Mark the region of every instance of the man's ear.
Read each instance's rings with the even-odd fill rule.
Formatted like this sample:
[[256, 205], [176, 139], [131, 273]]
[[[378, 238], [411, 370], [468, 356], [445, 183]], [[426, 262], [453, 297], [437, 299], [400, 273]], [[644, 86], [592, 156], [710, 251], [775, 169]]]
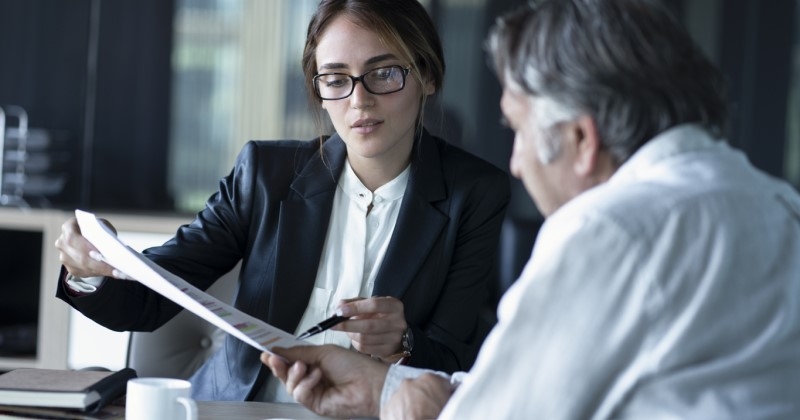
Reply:
[[602, 147], [596, 124], [593, 118], [587, 115], [582, 115], [575, 120], [571, 128], [573, 137], [576, 144], [576, 156], [573, 167], [576, 174], [583, 177], [590, 177], [595, 175], [599, 162]]

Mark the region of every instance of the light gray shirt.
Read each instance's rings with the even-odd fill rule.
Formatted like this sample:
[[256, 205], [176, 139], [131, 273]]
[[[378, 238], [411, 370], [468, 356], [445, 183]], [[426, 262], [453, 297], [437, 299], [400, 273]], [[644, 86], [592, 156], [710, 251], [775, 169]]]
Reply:
[[[767, 176], [750, 165], [744, 155], [722, 142], [715, 142], [699, 127], [688, 125], [671, 129], [646, 144], [605, 183], [586, 192], [559, 209], [544, 224], [531, 257], [520, 278], [504, 296], [498, 310], [499, 321], [484, 344], [476, 362], [440, 415], [445, 419], [493, 418], [514, 419], [800, 419], [800, 198], [790, 185]], [[395, 383], [402, 370], [393, 368], [385, 384]]]

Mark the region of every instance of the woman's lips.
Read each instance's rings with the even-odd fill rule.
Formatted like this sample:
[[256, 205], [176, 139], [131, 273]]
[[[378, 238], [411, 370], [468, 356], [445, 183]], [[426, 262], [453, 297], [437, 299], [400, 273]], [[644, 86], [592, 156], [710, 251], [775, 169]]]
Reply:
[[371, 119], [357, 120], [351, 127], [353, 131], [362, 134], [368, 134], [377, 130], [383, 122], [379, 120]]

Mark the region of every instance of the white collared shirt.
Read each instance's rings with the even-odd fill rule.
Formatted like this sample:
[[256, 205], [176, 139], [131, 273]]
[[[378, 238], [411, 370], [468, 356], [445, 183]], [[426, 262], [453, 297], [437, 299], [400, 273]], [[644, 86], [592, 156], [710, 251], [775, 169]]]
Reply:
[[[675, 127], [648, 142], [606, 182], [576, 197], [553, 214], [542, 227], [531, 258], [518, 281], [505, 293], [498, 310], [498, 323], [482, 346], [478, 359], [441, 414], [441, 419], [530, 418], [553, 419], [800, 419], [800, 197], [792, 187], [755, 169], [741, 152], [713, 139], [696, 125]], [[408, 368], [392, 367], [385, 386], [397, 385], [397, 376], [410, 375]], [[384, 390], [384, 403], [392, 390]]]
[[[314, 287], [307, 307], [295, 332], [298, 335], [323, 320], [334, 315], [340, 300], [370, 296], [380, 267], [392, 235], [409, 178], [410, 165], [395, 178], [372, 192], [359, 179], [347, 160], [333, 200], [333, 207]], [[270, 376], [256, 397], [257, 401], [294, 402], [281, 383], [274, 376]], [[328, 330], [305, 340], [313, 344], [335, 344], [349, 348], [352, 344], [346, 333]]]
[[[341, 175], [334, 198], [332, 212], [313, 291], [305, 312], [295, 332], [299, 334], [326, 318], [333, 316], [340, 300], [370, 296], [374, 287], [374, 283], [391, 238], [408, 181], [410, 166], [392, 180], [372, 192], [359, 180], [348, 161]], [[350, 341], [345, 333], [329, 330], [305, 340], [314, 344], [335, 344], [350, 348]]]

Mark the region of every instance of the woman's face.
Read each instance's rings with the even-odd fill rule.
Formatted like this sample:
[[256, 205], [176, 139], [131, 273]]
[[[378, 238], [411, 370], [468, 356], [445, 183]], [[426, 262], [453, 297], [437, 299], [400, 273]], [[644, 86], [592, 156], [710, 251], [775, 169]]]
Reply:
[[[327, 112], [335, 129], [346, 144], [351, 165], [355, 168], [382, 167], [405, 167], [410, 157], [420, 104], [420, 89], [424, 89], [425, 94], [433, 94], [434, 86], [420, 86], [410, 72], [401, 91], [382, 95], [370, 94], [361, 82], [356, 82], [353, 93], [347, 98], [335, 100], [322, 100], [322, 106]], [[359, 76], [375, 68], [393, 65], [399, 65], [405, 69], [411, 64], [401, 61], [398, 54], [383, 45], [376, 34], [353, 23], [345, 16], [337, 16], [323, 32], [316, 49], [317, 73], [342, 73], [354, 76]]]

